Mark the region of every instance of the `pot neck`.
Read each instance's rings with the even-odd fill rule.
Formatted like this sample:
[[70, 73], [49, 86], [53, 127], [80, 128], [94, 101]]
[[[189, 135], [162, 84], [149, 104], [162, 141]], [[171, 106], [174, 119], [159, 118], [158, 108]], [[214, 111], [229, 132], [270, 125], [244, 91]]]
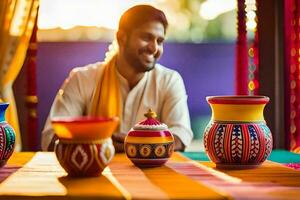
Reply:
[[264, 109], [264, 108], [266, 104], [245, 104], [241, 105], [237, 104], [210, 104], [212, 111], [212, 120], [217, 121], [221, 121], [242, 122], [265, 122], [263, 113]]
[[9, 104], [7, 103], [0, 103], [0, 122], [6, 121], [5, 120], [5, 112]]

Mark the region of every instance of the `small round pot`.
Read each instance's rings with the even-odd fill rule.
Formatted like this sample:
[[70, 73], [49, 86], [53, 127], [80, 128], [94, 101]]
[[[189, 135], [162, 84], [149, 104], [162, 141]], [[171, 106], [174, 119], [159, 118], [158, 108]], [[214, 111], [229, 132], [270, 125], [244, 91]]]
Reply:
[[135, 125], [128, 133], [126, 137], [124, 142], [126, 155], [131, 161], [135, 165], [139, 167], [157, 167], [162, 165], [166, 163], [171, 156], [174, 150], [174, 138], [170, 131], [168, 130], [166, 125], [159, 122], [155, 119], [156, 113], [150, 110], [145, 115], [147, 119]]
[[55, 153], [59, 162], [68, 174], [70, 176], [76, 176], [74, 177], [83, 176], [97, 176], [101, 174], [101, 173], [111, 160], [113, 158], [115, 151], [114, 147], [110, 138], [104, 140], [86, 141], [78, 141], [66, 140], [60, 139], [56, 141], [55, 148]]
[[272, 135], [264, 119], [263, 112], [265, 106], [268, 102], [270, 98], [263, 96], [215, 96], [206, 98], [212, 110], [212, 117], [204, 132], [204, 144], [206, 152], [211, 161], [215, 163], [218, 168], [240, 169], [245, 168], [251, 168], [256, 167], [265, 161], [272, 151]]

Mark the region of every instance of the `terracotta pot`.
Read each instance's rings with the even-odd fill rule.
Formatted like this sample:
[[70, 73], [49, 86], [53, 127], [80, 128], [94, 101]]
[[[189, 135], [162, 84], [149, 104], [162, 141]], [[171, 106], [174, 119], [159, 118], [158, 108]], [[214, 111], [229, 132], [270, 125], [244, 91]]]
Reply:
[[212, 110], [212, 118], [205, 130], [204, 137], [204, 144], [206, 152], [211, 160], [215, 163], [217, 167], [224, 168], [250, 168], [258, 166], [268, 158], [272, 150], [272, 135], [264, 119], [263, 112], [265, 105], [269, 102], [269, 98], [264, 96], [215, 96], [206, 98]]
[[157, 167], [165, 164], [172, 154], [174, 150], [174, 139], [172, 134], [168, 129], [167, 125], [161, 123], [155, 119], [156, 113], [150, 110], [145, 115], [147, 119], [135, 125], [129, 132], [125, 139], [125, 151], [127, 156], [132, 162], [134, 164], [139, 167]]
[[55, 152], [58, 160], [61, 165], [70, 176], [98, 176], [112, 159], [115, 153], [115, 150], [110, 137], [118, 124], [118, 118], [106, 118], [84, 117], [75, 118], [63, 117], [58, 118], [53, 118], [51, 121], [56, 134], [59, 139], [55, 142]]
[[86, 141], [81, 141], [63, 140], [61, 139], [56, 141], [55, 150], [56, 155], [58, 160], [61, 165], [70, 176], [99, 176], [104, 169], [112, 159], [114, 155], [115, 151], [114, 147], [110, 138], [104, 140]]
[[13, 129], [5, 120], [5, 112], [7, 108], [9, 105], [9, 103], [0, 103], [0, 167], [3, 167], [12, 154], [14, 150], [15, 144], [15, 133]]

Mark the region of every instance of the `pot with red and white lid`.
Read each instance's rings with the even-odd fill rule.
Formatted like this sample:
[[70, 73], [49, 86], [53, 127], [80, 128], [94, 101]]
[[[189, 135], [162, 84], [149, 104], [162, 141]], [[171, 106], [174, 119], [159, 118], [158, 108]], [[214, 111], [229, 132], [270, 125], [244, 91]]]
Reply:
[[126, 137], [124, 142], [126, 155], [136, 166], [141, 167], [157, 167], [165, 164], [172, 154], [174, 150], [174, 137], [168, 129], [167, 125], [158, 121], [156, 118], [156, 113], [150, 109], [145, 115], [146, 119], [136, 124], [128, 133]]

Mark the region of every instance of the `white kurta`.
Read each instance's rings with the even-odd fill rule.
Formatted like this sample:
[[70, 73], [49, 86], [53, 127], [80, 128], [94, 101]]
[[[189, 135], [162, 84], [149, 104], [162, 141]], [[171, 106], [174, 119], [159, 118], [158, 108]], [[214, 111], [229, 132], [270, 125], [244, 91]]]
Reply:
[[[170, 131], [181, 139], [185, 146], [189, 145], [193, 136], [190, 125], [190, 119], [187, 104], [187, 96], [184, 84], [182, 79], [178, 72], [156, 64], [154, 69], [146, 73], [136, 86], [130, 90], [127, 80], [118, 73], [123, 106], [122, 120], [120, 128], [120, 132], [125, 134], [138, 122], [145, 119], [144, 114], [150, 108], [157, 113], [157, 119], [168, 126]], [[92, 97], [95, 91], [96, 75], [97, 70], [100, 66], [100, 73], [103, 73], [104, 68], [100, 62], [82, 67], [74, 68], [57, 94], [52, 106], [42, 134], [42, 149], [46, 151], [54, 135], [50, 121], [51, 117], [60, 116], [77, 116], [88, 115], [90, 111]]]

